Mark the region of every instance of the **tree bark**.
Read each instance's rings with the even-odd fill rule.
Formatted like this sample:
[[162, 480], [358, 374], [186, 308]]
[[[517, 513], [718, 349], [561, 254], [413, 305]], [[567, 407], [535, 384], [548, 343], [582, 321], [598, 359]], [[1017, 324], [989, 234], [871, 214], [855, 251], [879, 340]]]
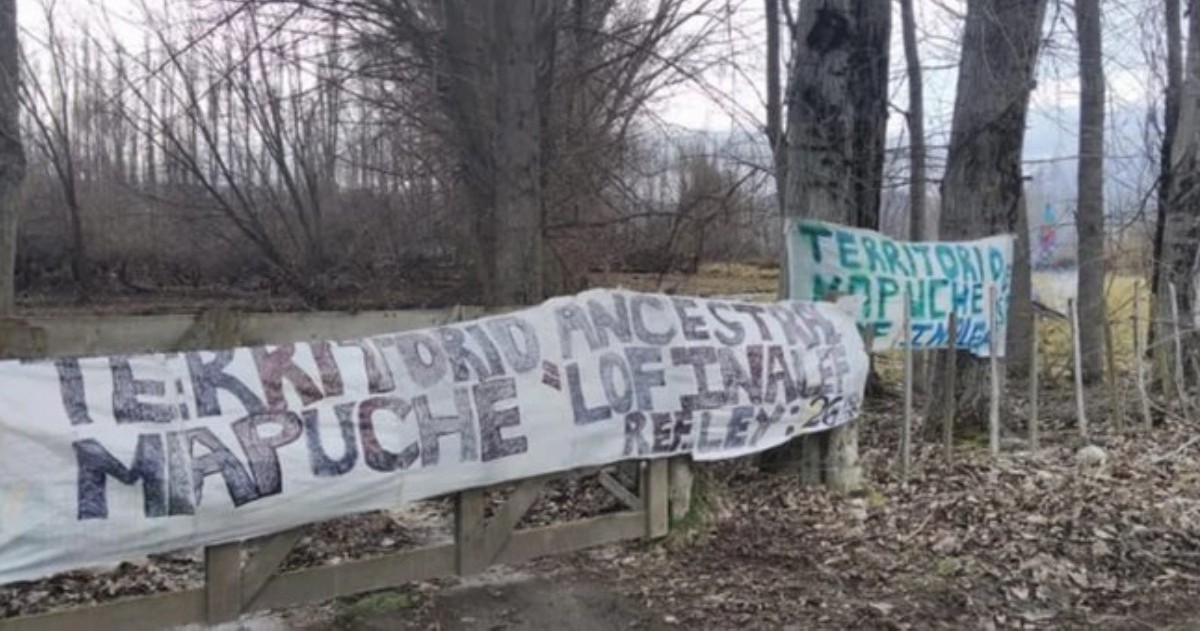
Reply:
[[[972, 239], [1017, 230], [1023, 187], [1021, 159], [1028, 102], [1032, 91], [1046, 0], [968, 0], [947, 165], [941, 189], [940, 237], [953, 240]], [[985, 428], [988, 416], [989, 364], [962, 350], [953, 356], [958, 377], [956, 393], [959, 427]], [[940, 417], [942, 402], [935, 398], [931, 417]]]
[[15, 269], [19, 216], [18, 195], [25, 172], [25, 159], [20, 131], [19, 110], [19, 89], [20, 71], [18, 54], [16, 0], [0, 0], [0, 317], [11, 316], [15, 310]]
[[1027, 198], [1022, 190], [1017, 216], [1016, 242], [1014, 248], [1013, 271], [1005, 353], [1006, 372], [1009, 376], [1020, 377], [1029, 375], [1032, 364], [1032, 347], [1029, 342], [1032, 336], [1036, 334], [1033, 317], [1032, 302], [1031, 236], [1030, 234]]
[[1078, 241], [1078, 283], [1077, 292], [1079, 309], [1082, 376], [1085, 383], [1096, 383], [1104, 377], [1104, 328], [1107, 316], [1104, 295], [1104, 282], [1107, 266], [1104, 252], [1105, 230], [1104, 203], [1104, 152], [1105, 82], [1102, 53], [1100, 0], [1075, 0], [1075, 13], [1080, 55], [1080, 110], [1077, 223]]
[[[801, 3], [789, 77], [785, 215], [792, 217], [808, 217], [872, 228], [878, 228], [885, 137], [890, 4], [873, 0], [836, 0], [822, 3]], [[851, 489], [861, 484], [862, 473], [858, 455], [858, 424], [850, 423], [828, 432], [802, 437], [764, 455], [762, 463], [767, 470], [799, 469], [807, 483], [823, 483], [838, 489]]]
[[765, 0], [766, 24], [767, 28], [766, 73], [767, 94], [766, 107], [766, 133], [772, 152], [774, 163], [778, 205], [782, 214], [784, 208], [786, 177], [786, 148], [782, 120], [782, 96], [781, 81], [779, 0]]
[[551, 0], [532, 0], [508, 3], [474, 0], [446, 3], [447, 88], [443, 102], [453, 121], [467, 190], [473, 206], [472, 232], [478, 255], [475, 262], [478, 281], [486, 305], [529, 304], [543, 299], [543, 211], [540, 166], [542, 123], [538, 84], [541, 34], [550, 15]]
[[913, 4], [913, 0], [900, 0], [902, 25], [902, 32], [906, 61], [909, 101], [907, 120], [910, 139], [910, 169], [909, 238], [914, 241], [927, 240], [926, 197], [926, 162], [923, 78], [920, 61]]
[[[1178, 112], [1170, 142], [1169, 184], [1163, 227], [1161, 254], [1157, 257], [1158, 273], [1156, 340], [1170, 339], [1173, 334], [1171, 295], [1170, 286], [1175, 285], [1180, 319], [1179, 328], [1185, 330], [1193, 328], [1196, 294], [1195, 275], [1198, 270], [1197, 257], [1200, 253], [1200, 118], [1200, 13], [1194, 10], [1189, 13], [1186, 72], [1180, 85]], [[1193, 336], [1187, 335], [1183, 337], [1184, 355], [1194, 355], [1198, 349]], [[1158, 344], [1155, 353], [1173, 353], [1174, 344]], [[1159, 365], [1173, 366], [1173, 361], [1158, 361]], [[1184, 357], [1183, 367], [1194, 365]]]
[[[1171, 158], [1172, 144], [1179, 112], [1181, 85], [1183, 81], [1182, 32], [1180, 0], [1164, 0], [1167, 58], [1164, 101], [1163, 132], [1160, 154], [1160, 171], [1158, 183], [1157, 198], [1158, 205], [1153, 246], [1153, 266], [1151, 282], [1151, 290], [1156, 299], [1151, 302], [1151, 322], [1156, 322], [1159, 304], [1166, 301], [1167, 289], [1160, 286], [1160, 271], [1162, 266], [1158, 263], [1163, 258], [1164, 235], [1170, 203], [1171, 175]], [[1148, 335], [1147, 348], [1159, 347], [1155, 342], [1159, 327], [1151, 325]], [[1165, 375], [1155, 374], [1156, 379], [1163, 379]], [[1156, 367], [1161, 364], [1154, 362]]]

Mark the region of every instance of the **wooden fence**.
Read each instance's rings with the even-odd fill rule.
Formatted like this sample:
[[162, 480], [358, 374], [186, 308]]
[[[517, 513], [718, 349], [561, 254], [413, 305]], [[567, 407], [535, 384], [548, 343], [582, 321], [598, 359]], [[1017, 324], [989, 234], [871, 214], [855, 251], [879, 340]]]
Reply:
[[[249, 541], [210, 546], [204, 550], [204, 587], [0, 620], [0, 631], [161, 628], [197, 623], [217, 624], [233, 621], [246, 613], [299, 606], [434, 578], [476, 573], [496, 563], [511, 563], [630, 539], [664, 537], [669, 529], [668, 462], [657, 460], [641, 464], [637, 489], [628, 489], [605, 468], [582, 472], [597, 475], [601, 484], [626, 506], [621, 512], [540, 527], [518, 528], [518, 524], [554, 475], [519, 480], [503, 505], [485, 519], [486, 488], [455, 493], [455, 531], [453, 543], [406, 550], [384, 556], [280, 573], [279, 568], [305, 532], [304, 526]], [[257, 314], [210, 312], [199, 315], [46, 317], [0, 320], [0, 356], [7, 358], [129, 354], [356, 338], [433, 326], [483, 314], [479, 308], [460, 308], [449, 314], [441, 311], [402, 311], [357, 313]]]

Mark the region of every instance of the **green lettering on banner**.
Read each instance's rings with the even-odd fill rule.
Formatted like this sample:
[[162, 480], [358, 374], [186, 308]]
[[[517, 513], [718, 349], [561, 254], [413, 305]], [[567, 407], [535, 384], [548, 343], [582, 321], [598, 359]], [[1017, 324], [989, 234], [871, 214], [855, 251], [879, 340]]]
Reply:
[[958, 269], [956, 257], [951, 245], [938, 243], [935, 248], [936, 257], [942, 271], [941, 275], [951, 280], [955, 279], [958, 275]]
[[799, 231], [801, 235], [809, 237], [810, 241], [812, 254], [814, 262], [821, 263], [821, 251], [819, 239], [822, 237], [828, 237], [832, 235], [833, 231], [825, 227], [818, 224], [812, 224], [802, 221], [799, 225]]
[[984, 258], [981, 246], [973, 246], [971, 248], [974, 252], [980, 276], [980, 280], [983, 281], [986, 274], [986, 268], [984, 264]]
[[933, 278], [928, 280], [929, 288], [930, 318], [941, 319], [947, 317], [948, 312], [939, 308], [938, 291], [939, 287], [945, 287], [950, 286], [951, 282], [943, 278]]
[[981, 283], [973, 285], [971, 296], [971, 312], [974, 314], [984, 314], [983, 291], [983, 286]]
[[847, 293], [850, 295], [862, 295], [867, 298], [863, 302], [861, 319], [870, 319], [870, 315], [872, 303], [871, 292], [871, 277], [860, 274], [854, 274], [849, 277], [849, 283]]
[[843, 268], [850, 269], [858, 269], [862, 266], [859, 261], [853, 257], [857, 256], [856, 245], [854, 235], [846, 231], [838, 231], [836, 234], [840, 263]]
[[887, 318], [887, 306], [890, 299], [900, 294], [899, 284], [894, 278], [884, 276], [878, 278], [878, 306], [876, 310], [879, 319]]
[[933, 263], [930, 254], [930, 246], [925, 244], [911, 244], [911, 250], [920, 254], [924, 262], [925, 270], [925, 275], [932, 276], [934, 273]]
[[[966, 246], [959, 245], [955, 247], [958, 258], [959, 265], [965, 280], [974, 281], [983, 279], [977, 273], [973, 263], [970, 251]], [[982, 274], [982, 270], [978, 270], [979, 274]]]
[[867, 257], [869, 271], [874, 272], [881, 271], [884, 263], [878, 251], [878, 244], [873, 236], [864, 236], [862, 239], [862, 248]]
[[918, 278], [914, 279], [911, 278], [906, 281], [906, 287], [908, 292], [910, 303], [910, 312], [912, 319], [917, 320], [926, 318], [926, 306], [930, 303], [927, 299], [927, 283], [925, 279]]
[[1003, 277], [1006, 268], [1004, 256], [1000, 249], [995, 247], [990, 247], [988, 252], [992, 276], [992, 280], [999, 282]]
[[907, 276], [911, 275], [911, 271], [905, 267], [900, 259], [900, 249], [893, 240], [889, 239], [882, 242], [882, 247], [887, 264], [889, 273], [896, 274], [898, 269], [900, 274]]
[[828, 280], [823, 274], [817, 273], [813, 275], [813, 294], [810, 300], [819, 301], [825, 301], [831, 292], [841, 292], [842, 278], [839, 276], [835, 276]]

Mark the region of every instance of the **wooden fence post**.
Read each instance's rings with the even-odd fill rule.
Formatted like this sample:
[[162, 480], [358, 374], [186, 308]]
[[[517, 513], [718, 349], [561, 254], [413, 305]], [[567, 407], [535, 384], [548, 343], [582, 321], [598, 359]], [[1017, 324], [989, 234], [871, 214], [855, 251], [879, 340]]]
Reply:
[[1080, 435], [1085, 438], [1088, 436], [1088, 421], [1086, 413], [1082, 375], [1081, 344], [1079, 337], [1079, 325], [1077, 305], [1075, 299], [1069, 299], [1068, 304], [1073, 352], [1074, 380], [1076, 403]]
[[658, 538], [669, 534], [669, 503], [668, 488], [669, 484], [668, 461], [664, 459], [654, 459], [647, 463], [644, 469], [641, 493], [645, 502], [646, 524], [646, 537], [651, 538]]
[[1146, 345], [1140, 324], [1140, 282], [1134, 285], [1134, 308], [1133, 319], [1135, 354], [1135, 366], [1137, 387], [1139, 394], [1143, 423], [1148, 430], [1152, 424], [1152, 417], [1148, 391], [1145, 376], [1145, 359]]
[[949, 316], [948, 329], [949, 343], [946, 352], [944, 394], [945, 400], [943, 408], [943, 437], [945, 456], [948, 461], [953, 457], [953, 448], [954, 422], [956, 414], [957, 401], [955, 391], [956, 385], [957, 333], [957, 324], [956, 315], [952, 312]]
[[1175, 382], [1179, 397], [1184, 418], [1191, 420], [1191, 405], [1184, 379], [1184, 368], [1180, 318], [1178, 305], [1177, 290], [1175, 285], [1172, 281], [1169, 285], [1169, 293], [1171, 301], [1175, 364]]
[[1035, 452], [1039, 449], [1040, 443], [1039, 395], [1040, 361], [1039, 362], [1038, 318], [1035, 312], [1033, 319], [1033, 332], [1031, 339], [1030, 382], [1029, 386], [1030, 390], [1029, 394], [1030, 398], [1029, 435], [1030, 449]]
[[240, 617], [243, 603], [241, 577], [242, 542], [205, 547], [205, 582], [207, 622], [212, 625], [235, 621]]
[[1000, 439], [1000, 398], [1001, 394], [998, 349], [997, 320], [998, 296], [997, 287], [993, 284], [989, 289], [989, 352], [991, 379], [991, 395], [989, 405], [989, 452], [992, 457], [998, 456]]
[[904, 297], [903, 322], [902, 327], [904, 339], [903, 352], [904, 409], [900, 440], [900, 456], [902, 477], [907, 480], [911, 469], [911, 437], [913, 417], [913, 386], [914, 376], [910, 297], [906, 290]]

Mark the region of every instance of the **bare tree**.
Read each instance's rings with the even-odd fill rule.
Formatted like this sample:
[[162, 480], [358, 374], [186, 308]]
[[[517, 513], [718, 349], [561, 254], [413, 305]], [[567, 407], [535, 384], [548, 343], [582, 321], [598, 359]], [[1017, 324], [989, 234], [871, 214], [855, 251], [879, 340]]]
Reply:
[[[999, 233], [1012, 233], [1017, 229], [1022, 197], [1023, 182], [1021, 161], [1027, 110], [1032, 89], [1046, 0], [968, 0], [948, 158], [941, 190], [942, 203], [939, 236], [948, 239], [972, 239]], [[988, 410], [988, 364], [962, 350], [955, 354], [958, 409], [964, 422], [984, 428]], [[935, 398], [933, 419], [940, 416]]]
[[909, 238], [913, 240], [928, 239], [926, 211], [926, 164], [923, 73], [921, 68], [913, 0], [900, 0], [903, 44], [905, 53], [909, 100], [907, 120], [910, 139], [909, 218]]
[[[1162, 219], [1163, 224], [1161, 252], [1157, 258], [1158, 280], [1156, 299], [1158, 316], [1154, 319], [1159, 329], [1155, 337], [1159, 340], [1171, 339], [1172, 295], [1176, 295], [1177, 308], [1184, 326], [1192, 322], [1197, 306], [1195, 276], [1199, 268], [1197, 257], [1200, 252], [1200, 137], [1200, 12], [1192, 10], [1189, 14], [1186, 60], [1186, 70], [1180, 85], [1177, 117], [1174, 122], [1170, 140], [1170, 160], [1166, 211]], [[1190, 355], [1196, 352], [1196, 343], [1189, 338], [1182, 342]], [[1172, 344], [1158, 344], [1157, 351], [1170, 354]], [[1160, 365], [1170, 366], [1172, 362], [1162, 361]], [[1170, 291], [1172, 284], [1176, 291]]]
[[34, 132], [32, 144], [51, 168], [61, 190], [71, 244], [69, 255], [71, 275], [80, 298], [87, 299], [89, 282], [88, 245], [84, 237], [83, 216], [80, 188], [80, 161], [85, 161], [85, 170], [92, 170], [93, 165], [81, 153], [81, 145], [88, 146], [88, 133], [77, 130], [77, 124], [86, 125], [92, 121], [92, 117], [84, 118], [81, 114], [92, 107], [87, 85], [82, 86], [84, 72], [78, 67], [69, 67], [70, 56], [57, 23], [55, 3], [45, 3], [43, 7], [47, 27], [46, 50], [49, 56], [48, 87], [26, 58], [20, 96], [23, 107], [30, 115]]
[[[844, 0], [819, 3], [801, 3], [789, 76], [786, 205], [787, 216], [816, 218], [874, 228], [879, 226], [886, 117], [889, 42], [890, 4], [873, 0]], [[764, 454], [763, 467], [775, 470], [799, 466], [807, 483], [824, 483], [837, 488], [852, 488], [861, 482], [855, 422], [824, 433], [805, 437]]]
[[0, 0], [0, 316], [12, 315], [15, 307], [15, 265], [19, 219], [18, 194], [25, 170], [25, 159], [21, 140], [19, 108], [19, 93], [20, 71], [16, 4], [16, 0]]
[[1105, 83], [1102, 54], [1100, 0], [1075, 0], [1075, 15], [1079, 48], [1080, 88], [1080, 112], [1077, 209], [1078, 253], [1079, 340], [1082, 351], [1082, 377], [1085, 382], [1092, 383], [1102, 379], [1104, 371], [1104, 330], [1106, 319], [1104, 281], [1107, 269], [1105, 253], [1104, 157]]

